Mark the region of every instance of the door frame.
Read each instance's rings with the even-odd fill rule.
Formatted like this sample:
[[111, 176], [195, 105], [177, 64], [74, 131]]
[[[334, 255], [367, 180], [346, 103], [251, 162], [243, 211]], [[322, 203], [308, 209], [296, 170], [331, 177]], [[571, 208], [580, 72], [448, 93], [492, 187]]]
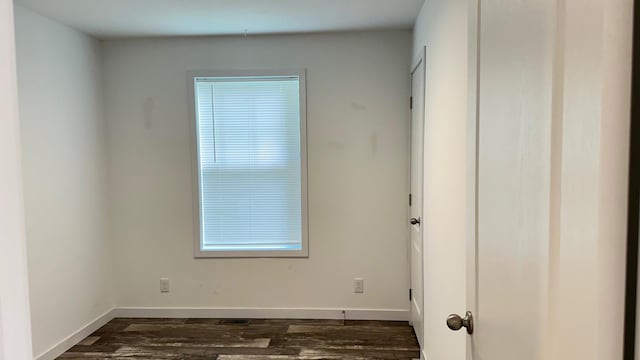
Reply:
[[[412, 63], [409, 75], [411, 89], [409, 131], [409, 189], [409, 196], [413, 196], [411, 187], [413, 166], [413, 151], [412, 136], [413, 114], [414, 110], [413, 105], [413, 75], [418, 68], [423, 65], [422, 84], [422, 96], [426, 97], [426, 46], [424, 46], [421, 51]], [[423, 172], [420, 185], [422, 198], [420, 203], [421, 207], [420, 212], [421, 216], [420, 231], [420, 240], [422, 244], [422, 251], [424, 251], [424, 233], [423, 229], [425, 225], [424, 212], [424, 172], [425, 144], [424, 144], [426, 125], [426, 101], [422, 99], [422, 128], [421, 141], [422, 145], [421, 149], [423, 165]], [[411, 206], [408, 202], [408, 213], [407, 222], [409, 231], [408, 242], [408, 262], [410, 278], [409, 279], [409, 290], [411, 295], [409, 299], [409, 319], [411, 323], [411, 318], [413, 295], [412, 283], [414, 276], [411, 265], [412, 257], [412, 252], [411, 225], [408, 221], [411, 216]], [[420, 265], [422, 276], [421, 297], [422, 301], [421, 313], [422, 319], [422, 335], [424, 335], [424, 253], [421, 258]], [[422, 344], [424, 340], [419, 338], [419, 342]], [[423, 349], [421, 349], [421, 357], [423, 353]]]

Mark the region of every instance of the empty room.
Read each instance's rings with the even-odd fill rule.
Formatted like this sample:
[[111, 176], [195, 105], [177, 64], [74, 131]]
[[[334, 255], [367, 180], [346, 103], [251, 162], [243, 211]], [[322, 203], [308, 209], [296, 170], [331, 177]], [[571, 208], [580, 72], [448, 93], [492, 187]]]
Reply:
[[0, 0], [0, 360], [107, 359], [246, 359], [635, 360], [640, 349], [640, 328], [636, 332], [640, 193], [640, 80], [638, 23], [633, 0], [181, 0]]

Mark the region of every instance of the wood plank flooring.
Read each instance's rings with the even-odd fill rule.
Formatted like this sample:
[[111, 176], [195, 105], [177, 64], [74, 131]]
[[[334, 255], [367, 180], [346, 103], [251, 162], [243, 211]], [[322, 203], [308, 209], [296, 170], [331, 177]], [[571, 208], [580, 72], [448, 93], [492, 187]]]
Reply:
[[255, 319], [250, 320], [220, 319], [142, 319], [116, 318], [66, 352], [58, 359], [179, 359], [192, 360], [215, 359], [219, 360], [324, 359], [360, 360], [365, 359], [419, 359], [419, 347], [412, 329], [407, 322], [328, 320], [277, 320]]

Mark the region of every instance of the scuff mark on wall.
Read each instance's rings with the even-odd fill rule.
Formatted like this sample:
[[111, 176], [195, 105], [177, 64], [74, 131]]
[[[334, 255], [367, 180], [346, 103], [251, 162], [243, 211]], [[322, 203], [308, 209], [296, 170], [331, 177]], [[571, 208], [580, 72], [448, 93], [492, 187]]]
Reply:
[[372, 132], [370, 139], [371, 151], [373, 156], [376, 156], [378, 151], [378, 141], [379, 143], [378, 136], [378, 135], [375, 131], [373, 134]]
[[155, 107], [155, 102], [153, 98], [147, 98], [144, 103], [143, 107], [144, 113], [144, 123], [145, 129], [149, 129], [149, 131], [152, 127], [153, 121], [153, 114]]

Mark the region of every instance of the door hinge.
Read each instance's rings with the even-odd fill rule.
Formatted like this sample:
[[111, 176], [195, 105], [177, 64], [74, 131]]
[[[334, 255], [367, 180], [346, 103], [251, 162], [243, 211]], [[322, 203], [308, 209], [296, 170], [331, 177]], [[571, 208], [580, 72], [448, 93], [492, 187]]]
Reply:
[[411, 95], [410, 100], [410, 109], [413, 109], [413, 98]]
[[409, 301], [412, 301], [412, 290], [410, 287], [409, 292]]
[[411, 208], [412, 204], [412, 194], [409, 194], [409, 205]]

